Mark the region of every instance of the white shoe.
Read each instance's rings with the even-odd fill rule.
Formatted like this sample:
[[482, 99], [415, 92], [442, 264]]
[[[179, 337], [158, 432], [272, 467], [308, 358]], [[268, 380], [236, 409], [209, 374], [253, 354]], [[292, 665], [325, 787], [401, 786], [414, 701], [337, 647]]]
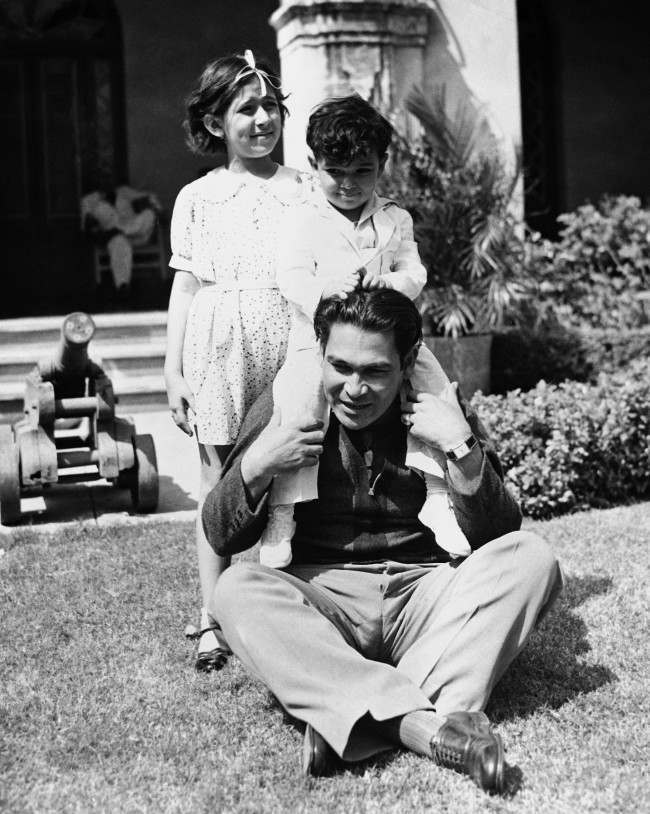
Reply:
[[458, 525], [448, 493], [439, 491], [432, 492], [427, 489], [427, 496], [418, 517], [422, 523], [434, 532], [437, 544], [446, 551], [454, 558], [465, 557], [471, 554], [471, 548], [464, 534]]
[[296, 525], [293, 519], [294, 504], [272, 506], [269, 510], [269, 516], [266, 528], [261, 536], [259, 558], [262, 565], [273, 568], [283, 568], [290, 564], [292, 557], [291, 541], [295, 532]]

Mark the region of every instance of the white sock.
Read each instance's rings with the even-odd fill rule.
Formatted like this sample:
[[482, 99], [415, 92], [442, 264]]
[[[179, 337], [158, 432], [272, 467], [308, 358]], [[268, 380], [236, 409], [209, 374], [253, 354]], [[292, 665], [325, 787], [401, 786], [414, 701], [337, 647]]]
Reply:
[[[200, 653], [209, 652], [217, 648], [225, 645], [225, 642], [222, 643], [219, 639], [216, 631], [209, 630], [200, 636], [198, 649]], [[200, 630], [206, 630], [216, 623], [205, 607], [201, 607]]]
[[292, 556], [291, 542], [295, 529], [295, 522], [293, 518], [294, 504], [283, 504], [270, 507], [267, 525], [260, 540], [260, 563], [273, 568], [284, 568], [291, 562]]
[[448, 493], [440, 489], [440, 478], [423, 473], [427, 491], [427, 496], [418, 516], [420, 521], [434, 532], [437, 544], [455, 558], [468, 556], [471, 552], [471, 548], [464, 534], [458, 525]]

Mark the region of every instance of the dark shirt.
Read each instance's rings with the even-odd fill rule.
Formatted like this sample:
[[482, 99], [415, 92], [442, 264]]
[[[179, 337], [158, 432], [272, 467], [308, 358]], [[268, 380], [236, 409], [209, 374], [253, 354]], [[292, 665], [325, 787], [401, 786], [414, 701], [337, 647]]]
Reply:
[[296, 505], [295, 518], [297, 526], [293, 544], [293, 562], [347, 562], [368, 561], [390, 557], [392, 552], [401, 561], [448, 560], [448, 555], [436, 546], [434, 534], [416, 519], [425, 498], [424, 480], [404, 464], [406, 452], [407, 431], [400, 419], [400, 406], [396, 403], [379, 421], [362, 431], [348, 431], [333, 415], [324, 443], [324, 450], [319, 462], [318, 500]]

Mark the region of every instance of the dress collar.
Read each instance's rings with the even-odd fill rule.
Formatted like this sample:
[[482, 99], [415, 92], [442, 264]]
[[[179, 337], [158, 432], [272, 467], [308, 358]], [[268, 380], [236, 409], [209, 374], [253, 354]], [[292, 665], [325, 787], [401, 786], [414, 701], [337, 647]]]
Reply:
[[282, 202], [290, 198], [296, 197], [297, 192], [301, 186], [310, 183], [308, 174], [282, 165], [278, 165], [275, 173], [270, 178], [260, 178], [246, 172], [240, 173], [232, 172], [225, 167], [219, 167], [204, 175], [205, 183], [210, 192], [210, 199], [220, 201], [225, 200], [235, 195], [243, 186], [256, 187], [262, 187], [269, 191]]

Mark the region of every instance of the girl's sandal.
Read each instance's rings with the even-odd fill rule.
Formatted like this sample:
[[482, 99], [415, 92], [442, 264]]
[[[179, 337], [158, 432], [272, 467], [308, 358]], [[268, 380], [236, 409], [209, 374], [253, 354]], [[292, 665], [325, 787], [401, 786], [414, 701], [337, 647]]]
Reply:
[[[199, 649], [195, 666], [196, 670], [202, 672], [208, 672], [220, 670], [225, 666], [228, 658], [232, 653], [223, 636], [221, 628], [215, 624], [199, 630], [190, 625], [186, 630], [186, 637], [193, 640], [199, 639]], [[209, 650], [201, 650], [201, 639], [203, 635], [212, 631], [218, 643], [216, 647]]]

